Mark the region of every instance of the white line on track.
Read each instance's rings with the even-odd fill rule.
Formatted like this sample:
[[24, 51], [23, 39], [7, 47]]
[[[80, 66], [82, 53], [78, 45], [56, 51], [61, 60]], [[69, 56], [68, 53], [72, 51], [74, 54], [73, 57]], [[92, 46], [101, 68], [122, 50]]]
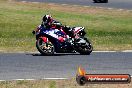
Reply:
[[121, 51], [124, 52], [132, 52], [132, 50], [123, 50], [125, 51]]
[[106, 52], [132, 52], [132, 50], [125, 50], [121, 51], [92, 51], [95, 52], [103, 52], [101, 53]]
[[37, 80], [35, 79], [14, 79], [12, 80], [18, 81], [27, 80], [31, 81], [32, 80]]
[[69, 78], [42, 78], [45, 80], [62, 80], [67, 79]]
[[118, 9], [118, 11], [123, 11], [125, 9]]
[[40, 2], [31, 2], [37, 4]]
[[95, 7], [98, 8], [103, 9], [103, 7]]
[[95, 52], [118, 52], [116, 51], [92, 51]]
[[70, 78], [43, 78], [41, 79], [17, 79], [5, 80], [0, 80], [0, 82], [5, 81], [21, 81], [25, 80], [28, 81], [41, 80], [65, 80]]
[[0, 82], [5, 81], [7, 80], [0, 80]]
[[109, 8], [107, 9], [112, 10], [114, 8]]
[[77, 7], [81, 6], [79, 5], [73, 5], [71, 6]]
[[26, 3], [28, 1], [21, 1], [22, 3]]
[[84, 6], [82, 7], [86, 7], [86, 8], [91, 6]]
[[[8, 81], [21, 81], [25, 80], [28, 81], [41, 80], [65, 80], [70, 78], [43, 78], [41, 79], [13, 79]], [[0, 80], [0, 82], [7, 81], [9, 80]], [[132, 79], [132, 76], [130, 76], [131, 77]]]
[[60, 4], [64, 6], [67, 5], [69, 4], [67, 4]]

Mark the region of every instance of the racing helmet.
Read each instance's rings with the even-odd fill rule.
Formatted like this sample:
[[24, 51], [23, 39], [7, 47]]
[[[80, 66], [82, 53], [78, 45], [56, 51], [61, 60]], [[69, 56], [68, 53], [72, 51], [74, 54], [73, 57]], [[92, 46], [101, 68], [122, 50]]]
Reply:
[[44, 23], [48, 23], [52, 21], [53, 19], [51, 15], [44, 15], [42, 19], [43, 24]]

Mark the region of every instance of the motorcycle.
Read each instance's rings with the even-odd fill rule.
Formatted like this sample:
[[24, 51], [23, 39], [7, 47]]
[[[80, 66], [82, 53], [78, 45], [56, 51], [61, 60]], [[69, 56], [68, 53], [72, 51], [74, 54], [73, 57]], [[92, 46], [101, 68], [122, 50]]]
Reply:
[[93, 48], [90, 42], [85, 36], [85, 34], [86, 34], [84, 30], [86, 28], [82, 27], [76, 27], [70, 28], [72, 31], [74, 35], [74, 37], [70, 38], [72, 37], [70, 37], [62, 31], [57, 29], [49, 29], [42, 27], [44, 28], [40, 28], [36, 33], [36, 47], [41, 54], [46, 55], [52, 55], [56, 52], [57, 53], [75, 53], [77, 52], [84, 55], [88, 55], [92, 52]]

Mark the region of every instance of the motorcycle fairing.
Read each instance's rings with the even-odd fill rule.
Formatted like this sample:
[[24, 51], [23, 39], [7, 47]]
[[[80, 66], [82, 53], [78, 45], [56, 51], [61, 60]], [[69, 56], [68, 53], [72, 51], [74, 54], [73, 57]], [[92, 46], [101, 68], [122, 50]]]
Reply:
[[[66, 34], [57, 29], [53, 29], [47, 30], [43, 29], [45, 30], [41, 30], [40, 34], [41, 32], [41, 35], [45, 36], [44, 37], [43, 41], [44, 40], [45, 42], [47, 37], [49, 41], [53, 43], [55, 47], [55, 51], [58, 52], [63, 52], [63, 48], [62, 50], [60, 47], [64, 48], [62, 47], [68, 48], [66, 47], [70, 48], [71, 46], [71, 44], [67, 42], [63, 42], [65, 41], [63, 40], [66, 35], [64, 35]], [[45, 39], [45, 37], [46, 37], [46, 38]], [[69, 50], [70, 50], [70, 49], [69, 48]]]

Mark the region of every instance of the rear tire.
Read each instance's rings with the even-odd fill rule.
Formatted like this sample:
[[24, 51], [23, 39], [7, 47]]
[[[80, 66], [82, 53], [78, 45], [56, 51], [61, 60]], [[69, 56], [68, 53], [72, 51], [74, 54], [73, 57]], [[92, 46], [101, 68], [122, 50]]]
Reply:
[[43, 38], [38, 38], [38, 40], [36, 42], [36, 47], [38, 50], [42, 55], [53, 55], [54, 53], [54, 45], [49, 41], [45, 43], [42, 39]]

